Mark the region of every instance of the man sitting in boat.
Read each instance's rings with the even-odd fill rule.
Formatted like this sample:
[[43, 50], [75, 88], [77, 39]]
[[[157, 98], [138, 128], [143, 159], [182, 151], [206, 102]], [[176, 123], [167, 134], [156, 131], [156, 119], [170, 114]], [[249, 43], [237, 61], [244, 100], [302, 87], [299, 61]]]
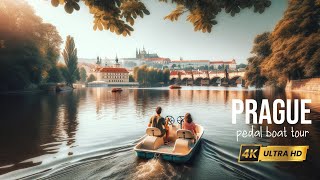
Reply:
[[162, 108], [161, 107], [157, 107], [156, 110], [156, 115], [153, 115], [150, 119], [148, 126], [149, 127], [154, 127], [158, 128], [161, 132], [161, 136], [159, 137], [164, 137], [162, 136], [166, 135], [165, 142], [166, 144], [168, 139], [168, 132], [169, 134], [168, 129], [169, 129], [168, 126], [168, 119], [165, 120], [163, 117], [161, 117]]
[[[192, 132], [195, 138], [197, 137], [196, 126], [192, 119], [191, 115], [190, 113], [186, 113], [184, 119], [182, 126], [182, 129], [188, 130]], [[195, 140], [196, 142], [196, 139]]]

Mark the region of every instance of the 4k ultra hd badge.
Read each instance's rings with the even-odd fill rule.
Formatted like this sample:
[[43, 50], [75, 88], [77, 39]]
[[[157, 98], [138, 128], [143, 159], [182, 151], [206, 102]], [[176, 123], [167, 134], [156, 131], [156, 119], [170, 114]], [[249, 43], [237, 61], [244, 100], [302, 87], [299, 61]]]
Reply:
[[239, 157], [238, 161], [241, 162], [257, 162], [259, 161], [259, 157], [261, 145], [243, 145], [245, 144], [241, 145], [240, 150]]
[[261, 147], [263, 146], [259, 144], [255, 144], [247, 145], [244, 144], [240, 146], [240, 149], [238, 161], [239, 162], [257, 162], [262, 161], [275, 162], [273, 161], [282, 162], [301, 162], [305, 160], [307, 155], [307, 151], [309, 148], [309, 146], [271, 146]]

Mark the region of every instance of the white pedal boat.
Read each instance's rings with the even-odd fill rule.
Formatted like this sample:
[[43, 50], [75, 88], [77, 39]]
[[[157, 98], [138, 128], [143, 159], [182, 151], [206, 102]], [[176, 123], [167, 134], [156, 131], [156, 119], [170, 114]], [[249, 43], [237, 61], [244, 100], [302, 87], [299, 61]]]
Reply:
[[[178, 163], [182, 163], [188, 161], [192, 156], [200, 144], [201, 139], [204, 132], [204, 128], [200, 125], [196, 124], [197, 137], [195, 137], [191, 131], [181, 129], [181, 126], [183, 119], [179, 115], [178, 122], [180, 126], [174, 125], [174, 120], [171, 116], [171, 123], [169, 126], [169, 143], [164, 145], [164, 137], [158, 137], [161, 135], [161, 131], [158, 128], [150, 127], [146, 129], [146, 137], [134, 147], [134, 149], [138, 157], [143, 158], [150, 159], [158, 156], [165, 160], [174, 162]], [[194, 143], [194, 138], [197, 140]]]

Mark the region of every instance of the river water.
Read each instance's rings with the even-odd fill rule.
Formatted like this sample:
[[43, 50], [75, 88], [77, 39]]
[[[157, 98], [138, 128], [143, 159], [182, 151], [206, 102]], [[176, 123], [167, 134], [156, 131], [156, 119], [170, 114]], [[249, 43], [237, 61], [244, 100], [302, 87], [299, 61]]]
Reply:
[[[286, 178], [297, 179], [318, 179], [320, 163], [320, 104], [320, 94], [308, 92], [278, 92], [271, 90], [261, 90], [236, 88], [210, 87], [184, 87], [180, 90], [170, 90], [166, 88], [126, 88], [120, 93], [112, 93], [110, 88], [86, 88], [63, 93], [25, 94], [0, 95], [1, 122], [0, 131], [0, 179], [11, 179], [23, 177], [27, 179], [41, 178], [46, 179], [174, 179], [182, 178], [187, 179], [282, 179]], [[236, 99], [255, 99], [259, 102], [263, 99], [267, 99], [271, 102], [275, 99], [296, 99], [307, 98], [312, 100], [312, 104], [307, 107], [311, 109], [311, 114], [306, 117], [313, 120], [312, 125], [295, 125], [294, 129], [307, 130], [311, 133], [305, 138], [240, 138], [237, 143], [236, 130], [251, 130], [251, 125], [244, 124], [245, 114], [240, 114], [237, 125], [231, 124], [231, 100]], [[206, 129], [198, 151], [188, 163], [178, 164], [163, 161], [158, 159], [146, 160], [137, 158], [133, 149], [134, 145], [141, 140], [149, 119], [154, 114], [155, 106], [162, 106], [163, 110], [162, 116], [170, 115], [177, 117], [187, 112], [191, 113], [195, 122], [200, 124]], [[293, 162], [279, 162], [241, 163], [237, 162], [240, 144], [285, 145], [309, 145], [307, 161], [301, 163]], [[282, 129], [284, 125], [268, 125], [273, 129]], [[260, 128], [254, 124], [255, 129]]]

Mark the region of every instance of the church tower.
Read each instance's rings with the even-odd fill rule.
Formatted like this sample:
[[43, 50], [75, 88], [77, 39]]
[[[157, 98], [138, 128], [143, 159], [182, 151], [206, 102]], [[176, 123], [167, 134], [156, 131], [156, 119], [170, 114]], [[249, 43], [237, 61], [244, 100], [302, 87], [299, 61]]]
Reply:
[[116, 56], [115, 61], [116, 63], [114, 65], [115, 68], [119, 68], [120, 66], [119, 61], [117, 55]]
[[136, 47], [136, 58], [138, 58], [138, 51]]

